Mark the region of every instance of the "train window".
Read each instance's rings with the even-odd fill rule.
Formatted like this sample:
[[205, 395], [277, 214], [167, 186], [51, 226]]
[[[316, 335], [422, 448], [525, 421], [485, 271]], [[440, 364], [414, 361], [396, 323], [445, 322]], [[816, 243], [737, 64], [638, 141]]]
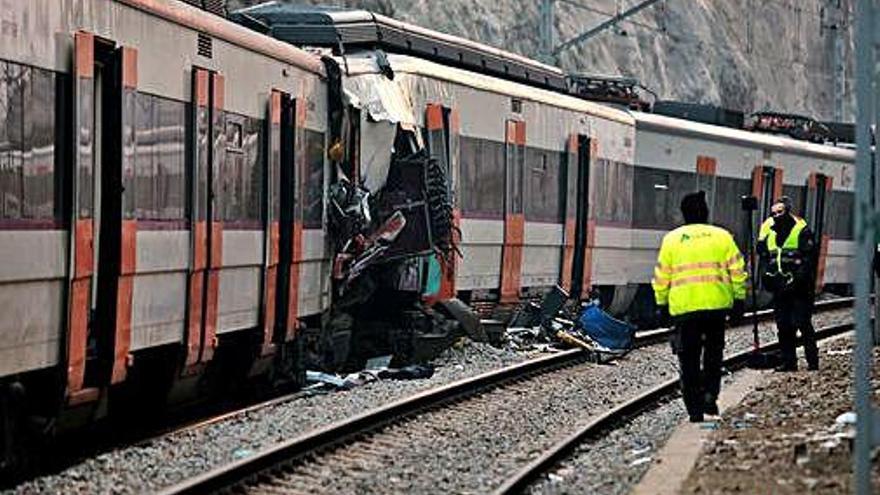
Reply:
[[262, 212], [261, 203], [262, 197], [264, 162], [263, 157], [262, 120], [226, 112], [225, 117], [225, 132], [227, 140], [226, 157], [221, 180], [222, 195], [221, 206], [223, 212], [221, 217], [227, 224], [227, 228], [261, 228]]
[[799, 216], [803, 216], [806, 215], [805, 206], [806, 208], [806, 199], [803, 186], [783, 185], [783, 195], [788, 196], [792, 201], [794, 213]]
[[634, 193], [633, 226], [637, 228], [649, 228], [656, 229], [667, 228], [670, 224], [670, 179], [668, 171], [642, 167], [635, 167], [633, 183]]
[[628, 224], [631, 219], [632, 204], [631, 186], [633, 182], [633, 168], [625, 163], [599, 158], [596, 166], [593, 170], [595, 171], [596, 194], [593, 202], [596, 219], [602, 221], [620, 224]]
[[143, 93], [139, 93], [136, 97], [135, 111], [134, 208], [136, 218], [143, 220], [161, 221], [166, 220], [181, 220], [185, 218], [186, 179], [185, 174], [185, 134], [186, 104], [177, 101]]
[[564, 214], [563, 191], [563, 178], [561, 174], [561, 162], [562, 156], [560, 152], [530, 148], [526, 148], [525, 194], [525, 216], [527, 220], [533, 221], [558, 223], [563, 221]]
[[460, 141], [461, 154], [460, 173], [460, 198], [463, 216], [482, 218], [502, 218], [504, 207], [504, 191], [505, 177], [504, 144], [499, 142], [465, 136], [461, 136]]
[[305, 163], [306, 167], [304, 179], [303, 195], [303, 228], [321, 228], [323, 224], [324, 194], [324, 164], [325, 134], [305, 128], [304, 132], [305, 148]]
[[158, 215], [154, 210], [153, 195], [155, 170], [153, 162], [154, 149], [153, 116], [154, 97], [142, 94], [136, 97], [135, 128], [135, 166], [134, 191], [135, 214], [138, 219], [158, 219]]
[[242, 151], [243, 146], [242, 141], [243, 131], [241, 122], [238, 122], [231, 119], [227, 119], [226, 125], [226, 129], [227, 151]]
[[[632, 178], [633, 184], [632, 214], [634, 227], [667, 230], [681, 225], [683, 221], [680, 211], [679, 205], [684, 196], [694, 192], [698, 187], [696, 174], [687, 172], [647, 167], [628, 167], [624, 164], [617, 165], [634, 169]], [[720, 179], [716, 178], [715, 191], [716, 199], [731, 192], [726, 190], [727, 184], [722, 185]], [[617, 178], [618, 187], [626, 187], [625, 179]], [[617, 205], [618, 211], [614, 214], [619, 218], [621, 205]]]
[[55, 135], [56, 109], [64, 102], [56, 101], [56, 74], [50, 71], [12, 63], [0, 61], [0, 220], [51, 220], [59, 217], [56, 207], [56, 196], [60, 191], [55, 179], [56, 143], [60, 136]]
[[853, 233], [854, 193], [848, 191], [832, 190], [829, 195], [827, 201], [826, 213], [827, 217], [826, 221], [827, 233], [831, 238], [836, 239], [851, 240], [854, 238]]
[[741, 207], [741, 196], [751, 195], [751, 180], [745, 179], [717, 176], [715, 202], [712, 206], [714, 213], [714, 223], [732, 232], [740, 248], [745, 246], [746, 226], [746, 217]]
[[186, 105], [180, 102], [157, 97], [154, 112], [156, 122], [158, 149], [155, 160], [157, 176], [157, 183], [155, 201], [162, 217], [169, 219], [185, 219], [186, 189], [185, 162], [185, 137]]

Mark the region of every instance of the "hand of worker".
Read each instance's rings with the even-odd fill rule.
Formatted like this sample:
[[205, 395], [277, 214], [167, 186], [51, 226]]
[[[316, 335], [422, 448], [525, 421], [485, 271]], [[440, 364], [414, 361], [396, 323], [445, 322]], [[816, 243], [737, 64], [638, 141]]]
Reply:
[[667, 328], [672, 326], [671, 318], [667, 305], [657, 306], [655, 312], [655, 316], [658, 326], [662, 328]]
[[738, 299], [734, 301], [731, 311], [730, 310], [729, 319], [730, 326], [737, 326], [741, 324], [743, 320], [744, 311], [745, 307], [744, 301]]

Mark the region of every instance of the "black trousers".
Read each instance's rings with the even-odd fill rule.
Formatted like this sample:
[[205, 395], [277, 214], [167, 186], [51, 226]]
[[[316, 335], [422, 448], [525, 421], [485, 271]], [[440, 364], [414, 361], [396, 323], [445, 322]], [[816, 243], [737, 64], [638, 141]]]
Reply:
[[813, 298], [808, 295], [792, 294], [777, 294], [774, 298], [774, 312], [781, 352], [781, 359], [784, 366], [791, 368], [797, 368], [796, 346], [797, 342], [797, 332], [800, 331], [803, 340], [806, 359], [809, 366], [818, 367], [819, 358], [814, 328], [812, 324]]
[[689, 416], [702, 416], [704, 403], [716, 401], [720, 392], [721, 374], [721, 367], [725, 342], [725, 313], [716, 311], [708, 311], [690, 314], [675, 321], [676, 334], [673, 338], [673, 350], [678, 356], [680, 367], [680, 378], [684, 402]]

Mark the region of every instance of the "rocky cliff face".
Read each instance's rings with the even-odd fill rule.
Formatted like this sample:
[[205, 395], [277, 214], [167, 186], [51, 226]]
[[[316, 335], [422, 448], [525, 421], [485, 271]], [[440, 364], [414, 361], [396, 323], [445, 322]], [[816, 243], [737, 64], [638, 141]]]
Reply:
[[[771, 110], [805, 114], [824, 120], [853, 120], [853, 46], [852, 7], [847, 0], [661, 0], [628, 20], [587, 41], [562, 52], [556, 62], [567, 71], [634, 76], [661, 98], [715, 104], [744, 111]], [[362, 8], [441, 31], [473, 39], [531, 57], [540, 57], [540, 0], [305, 0], [305, 3]], [[642, 0], [554, 0], [556, 43], [569, 39]], [[229, 0], [229, 8], [260, 3], [260, 0]], [[835, 65], [841, 53], [844, 79], [835, 79]], [[842, 100], [835, 98], [842, 88]]]

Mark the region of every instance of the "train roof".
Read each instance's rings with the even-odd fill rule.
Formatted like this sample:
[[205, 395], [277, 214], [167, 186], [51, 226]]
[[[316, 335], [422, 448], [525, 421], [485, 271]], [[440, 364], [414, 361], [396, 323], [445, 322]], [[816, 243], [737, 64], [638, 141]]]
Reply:
[[548, 89], [568, 92], [567, 74], [557, 67], [545, 64], [523, 56], [464, 38], [432, 30], [367, 11], [333, 7], [293, 5], [277, 1], [269, 2], [238, 10], [230, 14], [231, 19], [283, 41], [298, 45], [321, 46], [331, 48], [337, 56], [349, 50], [381, 48], [392, 52], [408, 54], [449, 65], [472, 70]]
[[852, 161], [855, 157], [855, 151], [849, 148], [813, 143], [775, 134], [767, 134], [703, 123], [649, 113], [631, 111], [637, 129], [654, 130], [675, 134], [735, 144], [749, 145], [779, 151], [820, 156], [827, 159], [846, 161]]
[[824, 156], [835, 159], [852, 160], [854, 155], [852, 149], [825, 144], [817, 144], [776, 134], [767, 134], [650, 113], [602, 103], [572, 91], [569, 75], [560, 69], [519, 55], [470, 40], [436, 31], [363, 10], [335, 7], [294, 5], [275, 0], [239, 10], [230, 14], [230, 18], [246, 26], [292, 44], [325, 47], [342, 59], [360, 67], [360, 73], [378, 73], [379, 69], [368, 54], [377, 49], [387, 50], [393, 70], [420, 74], [522, 98], [573, 109], [646, 128], [653, 128], [716, 140], [761, 146], [767, 148]]
[[[548, 90], [536, 88], [513, 81], [454, 67], [450, 67], [430, 60], [408, 55], [389, 54], [385, 57], [395, 73], [413, 74], [463, 85], [473, 88], [521, 99], [573, 110], [586, 114], [632, 126], [635, 122], [631, 114], [627, 111], [603, 104]], [[382, 70], [377, 63], [376, 51], [362, 51], [347, 56], [345, 62], [348, 66], [348, 74], [355, 77], [367, 74], [381, 74]]]
[[121, 3], [183, 26], [246, 49], [275, 59], [323, 77], [327, 76], [320, 58], [286, 42], [263, 35], [245, 27], [186, 3], [170, 0], [117, 0]]

